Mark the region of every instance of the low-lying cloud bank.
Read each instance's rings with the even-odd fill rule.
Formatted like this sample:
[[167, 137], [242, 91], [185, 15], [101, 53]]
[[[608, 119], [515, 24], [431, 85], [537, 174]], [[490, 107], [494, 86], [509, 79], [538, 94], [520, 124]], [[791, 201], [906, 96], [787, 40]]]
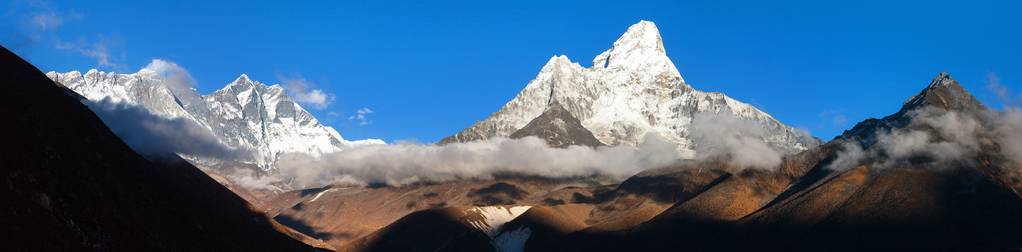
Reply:
[[865, 150], [856, 142], [845, 143], [843, 149], [829, 168], [839, 170], [847, 169], [860, 165], [870, 165], [877, 168], [888, 168], [909, 162], [922, 165], [927, 168], [942, 169], [957, 165], [973, 165], [981, 153], [996, 153], [1016, 164], [1022, 164], [1022, 108], [1007, 108], [1003, 111], [986, 110], [972, 113], [966, 112], [947, 111], [939, 108], [927, 107], [908, 113], [913, 118], [907, 127], [886, 131], [876, 132], [876, 140]]
[[123, 141], [138, 153], [148, 157], [156, 157], [172, 153], [203, 157], [212, 157], [228, 159], [243, 159], [251, 157], [252, 153], [247, 150], [230, 147], [219, 141], [209, 130], [186, 118], [169, 118], [154, 114], [144, 108], [131, 104], [115, 102], [108, 98], [98, 101], [82, 101]]
[[773, 169], [781, 163], [783, 153], [771, 147], [763, 140], [767, 135], [766, 125], [756, 121], [740, 118], [723, 113], [711, 113], [704, 112], [695, 115], [691, 123], [690, 134], [695, 146], [696, 159], [715, 159], [726, 160], [730, 163], [741, 168]]
[[[516, 174], [557, 178], [596, 176], [623, 179], [645, 170], [671, 165], [690, 157], [675, 144], [664, 139], [658, 133], [648, 133], [638, 146], [603, 146], [599, 147], [571, 146], [564, 148], [549, 147], [541, 138], [529, 137], [514, 139], [497, 137], [482, 141], [441, 145], [406, 143], [360, 146], [316, 157], [300, 154], [286, 154], [276, 162], [277, 174], [258, 176], [246, 176], [242, 173], [235, 173], [234, 180], [240, 185], [250, 188], [268, 188], [270, 184], [288, 184], [296, 188], [318, 187], [333, 184], [352, 184], [356, 185], [383, 184], [398, 186], [422, 182], [440, 182], [464, 179], [490, 179], [499, 174]], [[697, 154], [695, 158], [727, 161], [740, 168], [772, 169], [778, 166], [783, 154], [762, 141], [768, 132], [758, 122], [737, 118], [727, 114], [706, 113], [695, 117], [691, 134]]]
[[528, 137], [519, 139], [495, 138], [485, 141], [439, 145], [409, 144], [375, 145], [358, 147], [328, 154], [315, 158], [299, 154], [284, 156], [277, 163], [281, 178], [291, 178], [298, 187], [310, 187], [336, 183], [362, 184], [383, 183], [390, 185], [405, 185], [418, 182], [438, 182], [462, 179], [488, 179], [499, 173], [513, 173], [558, 178], [597, 175], [616, 177], [626, 177], [646, 169], [668, 165], [682, 158], [675, 145], [653, 134], [648, 134], [643, 143], [637, 146], [622, 146], [600, 147], [570, 146], [566, 148], [555, 148], [547, 146], [543, 140], [535, 137]]

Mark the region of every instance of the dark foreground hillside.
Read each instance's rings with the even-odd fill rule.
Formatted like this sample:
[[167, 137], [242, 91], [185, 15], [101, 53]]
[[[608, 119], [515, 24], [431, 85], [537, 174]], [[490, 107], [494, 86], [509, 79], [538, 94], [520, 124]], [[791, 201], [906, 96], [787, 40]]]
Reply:
[[3, 179], [0, 189], [0, 223], [4, 231], [2, 236], [4, 251], [236, 251], [246, 250], [265, 251], [308, 251], [317, 249], [300, 241], [301, 237], [261, 214], [251, 210], [248, 204], [194, 167], [174, 156], [157, 163], [149, 161], [134, 152], [118, 138], [81, 102], [76, 94], [54, 83], [38, 70], [5, 48], [0, 48], [0, 82], [6, 91], [0, 92], [0, 160], [0, 175]]

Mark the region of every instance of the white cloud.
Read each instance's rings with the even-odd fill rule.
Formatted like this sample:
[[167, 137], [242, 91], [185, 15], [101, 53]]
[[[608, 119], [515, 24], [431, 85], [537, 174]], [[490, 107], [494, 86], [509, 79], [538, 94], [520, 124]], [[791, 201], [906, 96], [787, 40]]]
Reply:
[[1000, 77], [992, 72], [988, 72], [987, 77], [987, 89], [994, 93], [1000, 99], [1004, 106], [1009, 108], [1014, 107], [1016, 108], [1022, 106], [1022, 93], [1017, 97], [1012, 97], [1012, 96], [1008, 88], [1000, 83]]
[[58, 28], [63, 25], [64, 21], [62, 18], [55, 13], [51, 12], [43, 12], [41, 13], [36, 13], [30, 16], [30, 24], [34, 26], [34, 28], [45, 31], [46, 30], [54, 29]]
[[20, 11], [21, 24], [26, 32], [24, 41], [28, 47], [43, 42], [52, 42], [55, 49], [70, 51], [96, 60], [98, 66], [111, 67], [116, 67], [115, 58], [111, 52], [112, 42], [101, 35], [96, 41], [88, 41], [83, 37], [76, 41], [66, 41], [60, 37], [57, 31], [70, 22], [84, 19], [84, 14], [74, 11], [63, 11], [56, 7], [48, 1], [27, 1]]
[[819, 118], [825, 121], [829, 122], [828, 127], [833, 128], [837, 128], [839, 129], [848, 127], [849, 119], [842, 111], [838, 110], [826, 110], [818, 114]]
[[[510, 173], [555, 178], [580, 177], [597, 175], [615, 179], [622, 179], [648, 169], [659, 168], [679, 162], [688, 157], [677, 146], [655, 133], [649, 133], [638, 146], [603, 146], [599, 147], [571, 146], [564, 148], [549, 147], [541, 138], [529, 137], [519, 139], [497, 138], [473, 142], [436, 145], [402, 142], [394, 144], [361, 146], [313, 157], [300, 154], [290, 154], [282, 156], [277, 163], [279, 170], [277, 181], [293, 181], [297, 187], [315, 187], [338, 183], [368, 184], [381, 183], [397, 186], [423, 182], [439, 182], [466, 179], [491, 179], [494, 175]], [[697, 116], [694, 122], [700, 130], [691, 132], [697, 141], [698, 159], [721, 159], [742, 168], [773, 169], [781, 162], [781, 154], [763, 141], [763, 130], [754, 122], [726, 116], [706, 114]], [[358, 110], [351, 120], [363, 120], [373, 110], [365, 108]]]
[[907, 162], [919, 164], [932, 169], [941, 169], [964, 163], [976, 162], [974, 158], [987, 151], [999, 151], [1006, 158], [1017, 164], [1022, 164], [1022, 111], [1017, 108], [1008, 108], [1004, 111], [987, 110], [974, 113], [965, 113], [945, 110], [938, 108], [928, 107], [908, 113], [914, 118], [906, 127], [890, 130], [881, 130], [875, 133], [876, 139], [864, 141], [870, 143], [869, 148], [864, 150], [857, 141], [846, 143], [834, 162], [829, 165], [829, 169], [842, 170], [861, 165], [871, 165], [878, 168], [890, 168]]
[[1012, 108], [1008, 108], [1001, 114], [1002, 118], [993, 123], [990, 127], [997, 136], [997, 142], [1003, 155], [1022, 166], [1022, 108], [1016, 107]]
[[162, 78], [167, 86], [173, 89], [192, 89], [195, 85], [195, 81], [186, 69], [173, 62], [161, 59], [152, 59], [150, 63], [146, 65], [143, 69], [155, 72]]
[[368, 108], [362, 108], [357, 110], [356, 111], [356, 115], [349, 116], [348, 120], [355, 120], [359, 122], [359, 125], [368, 125], [369, 121], [367, 117], [368, 114], [374, 113], [375, 112]]
[[204, 157], [215, 157], [225, 159], [243, 159], [250, 158], [252, 154], [250, 150], [239, 149], [230, 147], [223, 143], [208, 129], [189, 119], [179, 117], [169, 118], [153, 114], [149, 110], [134, 105], [123, 103], [117, 103], [107, 98], [99, 101], [86, 101], [85, 104], [123, 141], [137, 152], [146, 156], [159, 156], [173, 153]]
[[756, 121], [738, 118], [727, 113], [699, 113], [694, 116], [690, 129], [690, 135], [693, 140], [698, 159], [723, 159], [741, 168], [748, 168], [771, 169], [777, 167], [781, 161], [782, 153], [769, 146], [764, 140], [767, 133], [764, 126]]
[[251, 169], [241, 168], [237, 168], [226, 172], [225, 176], [234, 183], [245, 188], [256, 189], [271, 190], [280, 189], [273, 185], [282, 182], [278, 176], [262, 174]]
[[324, 109], [335, 100], [335, 95], [323, 91], [323, 90], [314, 88], [315, 84], [306, 80], [303, 76], [299, 75], [286, 76], [277, 74], [277, 77], [282, 83], [285, 90], [294, 97], [297, 102], [306, 106], [317, 109]]
[[22, 18], [25, 25], [34, 32], [41, 32], [52, 31], [58, 29], [68, 22], [82, 19], [84, 16], [83, 14], [75, 11], [60, 11], [53, 6], [49, 1], [29, 1], [25, 3], [26, 10], [22, 10], [25, 14]]
[[385, 183], [391, 185], [405, 185], [418, 182], [438, 182], [462, 179], [490, 179], [496, 174], [511, 173], [549, 177], [553, 178], [601, 175], [622, 179], [647, 169], [662, 167], [679, 161], [682, 157], [675, 145], [653, 134], [648, 134], [640, 146], [606, 146], [602, 147], [570, 146], [566, 148], [550, 148], [542, 139], [529, 137], [519, 139], [495, 138], [483, 141], [442, 145], [428, 145], [407, 143], [383, 145], [370, 145], [357, 147], [323, 155], [317, 158], [299, 154], [284, 155], [277, 163], [282, 177], [289, 181], [293, 180], [300, 187], [311, 187], [337, 183]]

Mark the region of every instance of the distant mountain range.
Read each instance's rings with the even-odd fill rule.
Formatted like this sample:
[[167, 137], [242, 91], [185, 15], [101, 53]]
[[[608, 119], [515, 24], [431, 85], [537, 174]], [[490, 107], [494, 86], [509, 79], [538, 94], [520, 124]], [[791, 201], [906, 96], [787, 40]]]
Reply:
[[139, 106], [157, 115], [191, 120], [206, 128], [223, 143], [231, 147], [251, 151], [253, 155], [233, 160], [185, 156], [195, 163], [206, 167], [235, 166], [254, 166], [266, 171], [273, 170], [280, 155], [287, 153], [301, 153], [315, 156], [364, 144], [383, 144], [383, 141], [374, 139], [353, 141], [345, 140], [334, 128], [323, 125], [291, 98], [280, 85], [268, 85], [252, 80], [244, 73], [223, 88], [208, 95], [200, 96], [194, 88], [168, 83], [167, 79], [151, 69], [143, 69], [136, 73], [128, 74], [109, 73], [92, 69], [83, 74], [77, 71], [64, 73], [48, 72], [48, 77], [93, 101], [108, 99], [115, 102]]
[[[483, 140], [493, 137], [519, 138], [534, 135], [557, 147], [576, 145], [594, 146], [615, 145], [639, 145], [647, 135], [659, 136], [678, 146], [682, 157], [695, 158], [698, 142], [693, 139], [694, 121], [698, 117], [733, 117], [755, 123], [756, 137], [783, 154], [805, 150], [819, 144], [819, 140], [781, 123], [761, 110], [718, 93], [698, 91], [687, 85], [665, 51], [658, 29], [652, 22], [642, 21], [633, 25], [606, 51], [595, 58], [592, 67], [586, 69], [562, 56], [552, 57], [536, 77], [510, 102], [490, 117], [455, 135], [441, 140], [439, 144]], [[47, 73], [48, 77], [94, 102], [104, 101], [138, 106], [160, 117], [188, 119], [208, 131], [221, 143], [252, 155], [208, 156], [179, 153], [184, 158], [215, 176], [235, 180], [231, 175], [237, 167], [257, 170], [261, 175], [272, 175], [277, 171], [276, 162], [286, 153], [302, 153], [314, 158], [323, 154], [367, 144], [384, 144], [381, 140], [373, 139], [352, 141], [346, 140], [334, 129], [321, 123], [300, 105], [279, 85], [266, 85], [243, 74], [222, 88], [208, 95], [201, 95], [190, 85], [183, 85], [173, 76], [167, 76], [152, 69], [144, 68], [135, 73], [126, 74], [100, 71], [93, 69], [86, 72]], [[285, 190], [294, 189], [284, 183], [277, 186]]]
[[[533, 80], [514, 99], [493, 115], [455, 135], [442, 139], [440, 143], [474, 141], [497, 137], [517, 137], [535, 135], [550, 141], [560, 137], [541, 135], [555, 132], [521, 130], [548, 110], [566, 111], [557, 117], [578, 122], [587, 135], [575, 134], [552, 145], [638, 145], [647, 133], [654, 133], [675, 143], [686, 156], [695, 157], [695, 144], [690, 135], [693, 119], [701, 114], [716, 116], [721, 114], [757, 122], [765, 133], [760, 137], [771, 146], [786, 153], [804, 150], [819, 144], [819, 140], [783, 124], [761, 110], [720, 93], [698, 91], [687, 85], [666, 53], [657, 27], [650, 21], [642, 21], [630, 27], [607, 51], [594, 58], [593, 67], [585, 68], [563, 56], [552, 57]], [[207, 128], [223, 142], [232, 147], [254, 150], [256, 155], [249, 160], [222, 160], [187, 157], [193, 161], [206, 166], [217, 166], [237, 162], [251, 164], [271, 171], [282, 153], [302, 153], [314, 156], [363, 144], [379, 144], [384, 142], [375, 139], [347, 141], [333, 128], [323, 125], [299, 105], [278, 85], [266, 85], [243, 74], [220, 90], [204, 96], [198, 94], [193, 88], [170, 85], [156, 72], [146, 69], [130, 74], [107, 73], [92, 69], [83, 74], [77, 71], [63, 73], [49, 72], [47, 76], [92, 100], [106, 99], [140, 106], [158, 115], [187, 118]]]

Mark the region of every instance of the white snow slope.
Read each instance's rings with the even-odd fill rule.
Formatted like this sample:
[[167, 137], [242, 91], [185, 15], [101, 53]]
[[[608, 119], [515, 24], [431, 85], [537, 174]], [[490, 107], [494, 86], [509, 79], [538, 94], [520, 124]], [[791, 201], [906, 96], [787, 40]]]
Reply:
[[564, 55], [552, 57], [533, 80], [514, 98], [498, 111], [461, 132], [442, 140], [441, 143], [474, 141], [499, 136], [508, 136], [541, 114], [552, 100], [556, 100], [582, 122], [583, 126], [592, 131], [597, 139], [608, 145], [637, 145], [647, 133], [656, 133], [679, 145], [679, 150], [688, 155], [694, 155], [692, 140], [688, 136], [693, 116], [702, 113], [725, 113], [759, 122], [766, 131], [765, 142], [778, 149], [790, 152], [804, 150], [820, 142], [816, 139], [801, 133], [790, 127], [782, 124], [766, 113], [748, 104], [737, 101], [721, 93], [698, 91], [687, 85], [672, 61], [667, 57], [658, 29], [653, 22], [641, 21], [631, 27], [607, 50], [595, 57], [591, 68], [586, 68], [571, 61]]
[[480, 207], [475, 207], [465, 210], [465, 214], [475, 216], [477, 218], [469, 218], [468, 223], [475, 228], [483, 232], [490, 237], [490, 241], [498, 251], [504, 252], [523, 251], [525, 243], [531, 235], [531, 230], [526, 227], [508, 231], [501, 229], [505, 224], [513, 220], [526, 212], [532, 206], [513, 206], [509, 207], [501, 206], [484, 206]]
[[500, 228], [506, 223], [511, 221], [531, 208], [531, 206], [514, 206], [510, 207], [498, 206], [484, 206], [480, 207], [474, 207], [466, 210], [465, 214], [477, 214], [483, 218], [469, 221], [469, 224], [485, 233], [492, 238], [496, 235]]

